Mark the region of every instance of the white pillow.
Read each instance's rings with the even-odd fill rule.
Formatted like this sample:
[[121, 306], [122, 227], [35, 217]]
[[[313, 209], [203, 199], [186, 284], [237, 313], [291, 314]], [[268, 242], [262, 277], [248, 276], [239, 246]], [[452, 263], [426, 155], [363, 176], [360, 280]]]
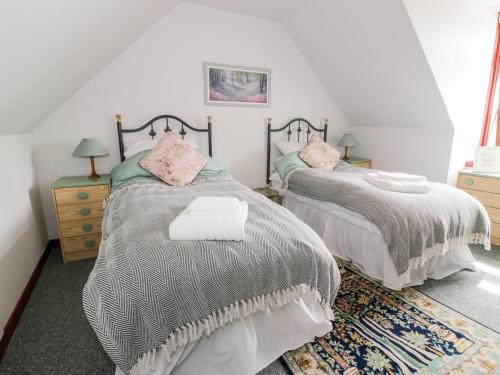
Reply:
[[283, 182], [281, 178], [277, 172], [275, 172], [270, 176], [270, 180], [273, 182], [277, 182], [281, 183]]
[[158, 139], [142, 140], [137, 141], [132, 143], [128, 145], [126, 145], [126, 149], [123, 155], [127, 158], [129, 158], [134, 155], [140, 152], [147, 150], [153, 149], [156, 144], [158, 143], [159, 139], [158, 137]]
[[278, 191], [281, 189], [283, 182], [281, 178], [277, 172], [274, 172], [270, 177], [271, 184], [271, 188], [277, 191]]
[[[128, 145], [126, 145], [126, 149], [124, 153], [125, 158], [129, 158], [134, 155], [138, 153], [146, 150], [150, 150], [154, 148], [161, 138], [159, 137], [155, 139], [143, 140], [135, 141]], [[191, 141], [185, 140], [184, 142], [191, 146], [192, 148], [196, 149], [198, 148], [196, 143]]]
[[303, 150], [306, 145], [305, 143], [301, 143], [289, 141], [276, 141], [278, 142], [274, 142], [274, 144], [283, 155], [286, 155], [292, 152], [299, 152]]

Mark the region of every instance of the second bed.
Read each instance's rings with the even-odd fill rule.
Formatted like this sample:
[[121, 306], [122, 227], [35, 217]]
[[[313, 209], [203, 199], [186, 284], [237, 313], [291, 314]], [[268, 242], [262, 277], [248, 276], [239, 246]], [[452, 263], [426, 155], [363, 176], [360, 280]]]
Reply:
[[[374, 187], [364, 180], [364, 176], [377, 172], [351, 166], [342, 162], [332, 171], [323, 171], [312, 168], [296, 168], [290, 164], [284, 182], [277, 173], [272, 171], [273, 162], [286, 155], [287, 151], [304, 149], [305, 141], [300, 145], [301, 132], [306, 142], [312, 132], [319, 132], [326, 141], [327, 126], [315, 127], [308, 121], [302, 118], [292, 120], [280, 128], [273, 129], [268, 122], [268, 168], [267, 180], [274, 189], [283, 191], [283, 205], [317, 232], [322, 238], [333, 255], [353, 263], [369, 276], [381, 280], [386, 287], [397, 290], [408, 286], [421, 285], [427, 278], [440, 279], [462, 269], [474, 269], [474, 258], [467, 243], [480, 243], [489, 249], [489, 221], [485, 210], [478, 201], [459, 190], [444, 184], [430, 183], [431, 192], [427, 194], [411, 194], [391, 192]], [[406, 253], [408, 265], [395, 264], [394, 243], [405, 242], [401, 237], [407, 237], [407, 242], [416, 243], [423, 242], [421, 256], [413, 259]], [[287, 136], [286, 140], [273, 143], [283, 151], [273, 157], [271, 135], [283, 131]], [[400, 223], [409, 225], [401, 231], [395, 223], [391, 223], [394, 215]], [[441, 205], [446, 212], [442, 216], [438, 211], [432, 212], [433, 205]], [[376, 213], [385, 214], [387, 218], [386, 223], [376, 217]], [[413, 228], [409, 223], [422, 221], [421, 227]], [[431, 208], [417, 212], [422, 204]], [[393, 206], [401, 203], [402, 210]], [[339, 191], [345, 199], [338, 199]]]

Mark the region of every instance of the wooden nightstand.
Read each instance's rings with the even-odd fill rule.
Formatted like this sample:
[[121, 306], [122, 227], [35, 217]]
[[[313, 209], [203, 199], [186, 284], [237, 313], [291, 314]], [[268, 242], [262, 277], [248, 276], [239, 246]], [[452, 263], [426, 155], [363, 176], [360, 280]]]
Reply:
[[262, 187], [264, 188], [260, 188], [252, 189], [256, 192], [263, 195], [274, 202], [281, 205], [282, 201], [282, 196], [279, 195], [279, 192], [268, 187]]
[[480, 201], [487, 211], [491, 221], [491, 243], [495, 245], [500, 245], [500, 174], [476, 173], [471, 170], [463, 170], [459, 172], [458, 187]]
[[101, 227], [103, 215], [103, 200], [108, 197], [110, 180], [109, 175], [104, 175], [95, 181], [85, 176], [67, 177], [60, 178], [52, 185], [53, 199], [57, 220], [62, 253], [64, 262], [78, 260], [97, 256], [101, 238]]
[[352, 165], [353, 166], [371, 169], [371, 160], [369, 159], [357, 157], [350, 157], [349, 160], [343, 160], [346, 162]]

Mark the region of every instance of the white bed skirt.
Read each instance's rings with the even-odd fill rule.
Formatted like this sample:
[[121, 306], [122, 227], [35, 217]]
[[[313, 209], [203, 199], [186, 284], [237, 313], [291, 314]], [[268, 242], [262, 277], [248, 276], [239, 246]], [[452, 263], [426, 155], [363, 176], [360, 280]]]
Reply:
[[352, 262], [357, 266], [367, 275], [376, 279], [382, 280], [384, 286], [396, 290], [409, 286], [422, 285], [427, 278], [440, 279], [462, 269], [475, 269], [474, 260], [472, 253], [467, 245], [451, 249], [446, 254], [432, 258], [423, 266], [412, 271], [408, 280], [403, 280], [396, 270], [380, 231], [374, 224], [361, 215], [330, 202], [321, 201], [286, 191], [283, 201], [283, 205], [317, 232], [334, 255], [341, 258]]
[[[199, 340], [184, 347], [175, 352], [170, 362], [165, 352], [157, 351], [153, 363], [144, 374], [153, 375], [164, 375], [168, 374], [183, 375], [199, 374], [204, 375], [230, 375], [234, 374], [243, 375], [252, 375], [264, 368], [282, 355], [286, 351], [297, 348], [307, 342], [313, 341], [315, 336], [322, 336], [332, 329], [331, 322], [326, 318], [319, 303], [306, 304], [301, 298], [278, 309], [262, 311], [252, 315], [245, 319], [235, 321], [230, 325], [221, 328], [212, 333], [209, 337], [204, 336]], [[122, 371], [117, 367], [115, 375], [123, 375]]]

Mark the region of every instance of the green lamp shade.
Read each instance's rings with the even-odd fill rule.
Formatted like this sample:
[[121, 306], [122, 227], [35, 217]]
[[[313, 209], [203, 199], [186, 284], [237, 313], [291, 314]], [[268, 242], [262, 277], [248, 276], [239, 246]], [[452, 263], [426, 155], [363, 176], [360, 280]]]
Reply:
[[83, 138], [80, 142], [72, 154], [75, 157], [92, 157], [106, 156], [109, 154], [106, 150], [96, 139], [92, 138]]
[[344, 134], [337, 144], [339, 146], [355, 147], [359, 144], [355, 137], [351, 134]]

